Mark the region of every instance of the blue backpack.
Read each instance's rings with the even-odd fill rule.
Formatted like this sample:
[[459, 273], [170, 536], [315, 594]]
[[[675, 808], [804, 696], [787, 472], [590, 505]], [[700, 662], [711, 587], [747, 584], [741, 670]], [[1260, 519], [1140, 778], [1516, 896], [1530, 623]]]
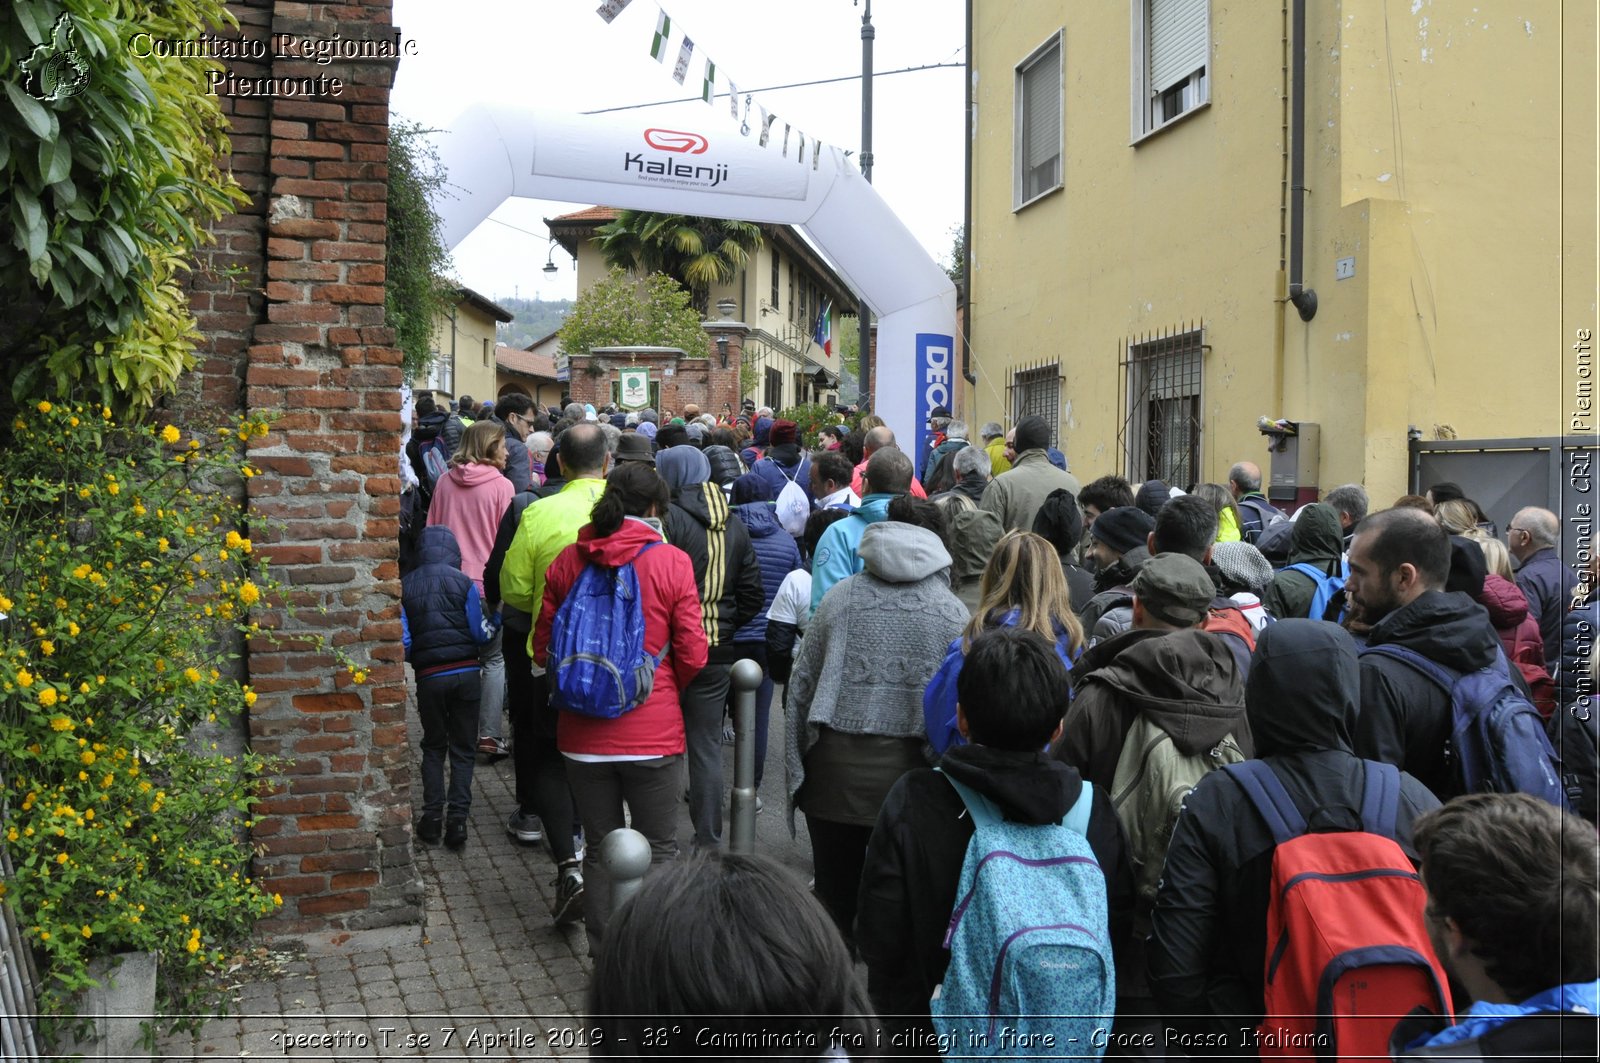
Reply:
[[1305, 575], [1313, 580], [1317, 588], [1314, 594], [1306, 617], [1315, 620], [1324, 620], [1330, 603], [1336, 595], [1344, 589], [1345, 579], [1342, 570], [1340, 575], [1331, 576], [1309, 563], [1303, 562], [1288, 566], [1284, 571], [1293, 571]]
[[1411, 649], [1391, 643], [1362, 648], [1361, 656], [1376, 654], [1399, 660], [1419, 671], [1451, 695], [1452, 723], [1448, 757], [1453, 760], [1465, 792], [1527, 793], [1563, 809], [1569, 808], [1559, 757], [1549, 740], [1541, 715], [1512, 682], [1504, 654], [1497, 649], [1496, 662], [1472, 673], [1460, 673], [1442, 666]]
[[[665, 645], [658, 655], [645, 650], [645, 621], [638, 579], [632, 562], [612, 569], [592, 564], [586, 566], [554, 616], [548, 654], [554, 681], [551, 697], [556, 706], [581, 715], [607, 719], [620, 717], [645, 701], [652, 690], [656, 670], [669, 651]], [[652, 542], [641, 548], [639, 556], [662, 543]]]
[[1095, 1032], [1109, 1029], [1115, 1009], [1115, 975], [1109, 937], [1106, 879], [1086, 839], [1092, 801], [1092, 786], [1084, 781], [1080, 798], [1060, 824], [1030, 825], [1007, 822], [989, 799], [946, 775], [970, 812], [974, 824], [944, 945], [951, 952], [947, 974], [930, 1001], [931, 1018], [947, 1057], [1016, 1056], [1101, 1056]]

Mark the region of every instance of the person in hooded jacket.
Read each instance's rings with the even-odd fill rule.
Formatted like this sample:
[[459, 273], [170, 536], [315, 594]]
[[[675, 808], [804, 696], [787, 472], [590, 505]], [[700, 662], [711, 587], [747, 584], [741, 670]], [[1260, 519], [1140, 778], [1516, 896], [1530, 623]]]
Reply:
[[532, 640], [532, 661], [541, 668], [552, 668], [549, 651], [555, 615], [587, 566], [615, 569], [630, 563], [636, 575], [645, 624], [645, 651], [663, 655], [648, 696], [636, 708], [612, 719], [594, 717], [560, 709], [556, 742], [565, 759], [573, 796], [588, 839], [584, 859], [584, 914], [591, 955], [598, 953], [610, 911], [610, 883], [599, 857], [600, 840], [627, 824], [650, 840], [652, 866], [678, 857], [677, 826], [681, 771], [687, 736], [680, 697], [707, 661], [707, 647], [692, 562], [681, 549], [663, 544], [660, 517], [670, 498], [666, 485], [647, 464], [628, 463], [613, 470], [587, 524], [549, 565]]
[[[1464, 593], [1444, 591], [1450, 568], [1450, 542], [1445, 532], [1429, 515], [1414, 509], [1391, 509], [1368, 516], [1358, 527], [1350, 549], [1347, 595], [1350, 608], [1359, 620], [1371, 625], [1366, 646], [1401, 645], [1448, 669], [1464, 674], [1494, 665], [1502, 659], [1501, 643], [1484, 610]], [[1462, 792], [1464, 786], [1447, 753], [1453, 720], [1451, 693], [1405, 661], [1369, 652], [1361, 655], [1361, 709], [1355, 729], [1355, 750], [1361, 757], [1388, 762], [1414, 775], [1444, 801]], [[1509, 670], [1514, 682], [1522, 683], [1519, 672]]]
[[726, 492], [730, 492], [734, 482], [747, 473], [737, 454], [731, 447], [721, 444], [713, 444], [704, 447], [702, 452], [710, 465], [710, 480]]
[[795, 811], [804, 812], [814, 859], [815, 891], [848, 939], [852, 936], [862, 861], [884, 797], [904, 772], [927, 765], [922, 691], [967, 620], [967, 610], [949, 589], [947, 572], [951, 564], [940, 512], [930, 501], [905, 499], [893, 518], [867, 527], [859, 544], [864, 570], [836, 584], [817, 609], [795, 662], [789, 688], [786, 739], [788, 818], [793, 833]]
[[[480, 691], [480, 650], [497, 636], [499, 626], [492, 613], [485, 613], [477, 586], [461, 570], [461, 552], [448, 526], [425, 527], [419, 537], [419, 565], [402, 578], [402, 635], [405, 654], [415, 673], [419, 716], [422, 726], [422, 813], [415, 826], [416, 839], [426, 844], [444, 843], [457, 852], [466, 845]], [[448, 789], [444, 778], [447, 756], [450, 768]]]
[[[1302, 508], [1294, 522], [1290, 540], [1289, 565], [1308, 564], [1325, 577], [1339, 578], [1342, 571], [1343, 536], [1336, 510], [1322, 503], [1312, 503]], [[1310, 575], [1291, 567], [1278, 571], [1263, 595], [1263, 604], [1276, 619], [1307, 618], [1318, 588], [1318, 581]], [[1310, 619], [1332, 619], [1331, 617], [1315, 616]]]
[[[732, 485], [733, 510], [749, 533], [757, 560], [763, 589], [762, 610], [734, 634], [735, 657], [752, 659], [762, 667], [763, 679], [756, 692], [755, 755], [755, 788], [759, 791], [764, 774], [774, 682], [767, 658], [768, 612], [787, 576], [801, 566], [801, 555], [794, 539], [778, 524], [768, 480], [752, 472], [739, 477]], [[729, 707], [731, 713], [733, 696], [730, 690]], [[758, 793], [757, 811], [762, 807]]]
[[1074, 561], [1084, 530], [1083, 519], [1072, 492], [1062, 488], [1053, 491], [1047, 496], [1035, 517], [1033, 532], [1045, 538], [1056, 550], [1068, 588], [1073, 609], [1080, 612], [1094, 595], [1094, 575]]
[[805, 492], [808, 509], [812, 504], [811, 461], [798, 442], [798, 424], [789, 420], [778, 420], [771, 425], [769, 436], [770, 445], [766, 449], [763, 457], [750, 466], [750, 471], [764, 479], [771, 489], [771, 497], [776, 501], [786, 484], [792, 481]]
[[[1272, 833], [1240, 785], [1224, 771], [1206, 775], [1187, 796], [1170, 841], [1152, 916], [1152, 932], [1147, 945], [1148, 980], [1157, 1003], [1179, 1031], [1194, 1036], [1195, 1053], [1254, 1057], [1254, 1028], [1263, 1018], [1268, 906], [1275, 844]], [[1355, 644], [1337, 624], [1292, 618], [1267, 626], [1260, 634], [1245, 691], [1246, 714], [1257, 754], [1266, 761], [1314, 830], [1359, 830], [1355, 809], [1361, 808], [1366, 766], [1354, 753], [1354, 734], [1360, 710], [1361, 679]], [[1396, 841], [1415, 863], [1411, 828], [1416, 817], [1440, 804], [1417, 778], [1402, 773]]]
[[[979, 607], [982, 577], [997, 544], [1005, 533], [996, 515], [975, 505], [968, 496], [956, 491], [946, 491], [931, 501], [944, 513], [949, 533], [950, 547], [954, 563], [951, 570], [951, 587], [969, 610], [975, 613]], [[986, 462], [988, 458], [975, 448], [965, 448], [971, 450]]]
[[[929, 998], [944, 978], [951, 954], [944, 943], [973, 826], [963, 800], [944, 776], [961, 782], [994, 801], [1008, 820], [1029, 824], [1058, 823], [1080, 799], [1084, 785], [1078, 772], [1041, 751], [1061, 734], [1061, 706], [1068, 699], [1070, 680], [1051, 641], [1026, 627], [995, 627], [974, 638], [957, 682], [958, 722], [966, 744], [950, 748], [936, 771], [921, 766], [901, 776], [886, 796], [869, 840], [862, 871], [857, 914], [857, 944], [867, 968], [869, 995], [887, 1030], [904, 1045], [930, 1045]], [[1133, 887], [1121, 830], [1106, 791], [1094, 791], [1086, 838], [1105, 876], [1109, 922], [1113, 942], [1126, 942], [1132, 925]], [[934, 1055], [926, 1049], [907, 1048], [901, 1053]]]
[[[437, 482], [426, 524], [449, 526], [460, 545], [463, 571], [483, 595], [483, 572], [495, 541], [499, 523], [516, 491], [503, 474], [506, 457], [504, 427], [494, 421], [481, 421], [468, 427], [451, 457], [449, 473]], [[500, 630], [481, 653], [482, 673], [478, 751], [492, 757], [505, 756], [509, 751], [504, 741], [505, 666]]]
[[692, 561], [701, 604], [702, 625], [709, 647], [707, 664], [682, 693], [683, 716], [687, 732], [690, 809], [697, 847], [714, 847], [721, 843], [723, 814], [723, 724], [730, 683], [730, 668], [741, 655], [733, 640], [738, 629], [762, 613], [765, 598], [759, 562], [747, 529], [730, 507], [722, 489], [709, 481], [710, 465], [701, 450], [682, 444], [658, 452], [656, 469], [671, 491], [671, 502], [663, 517], [667, 540], [687, 553]]

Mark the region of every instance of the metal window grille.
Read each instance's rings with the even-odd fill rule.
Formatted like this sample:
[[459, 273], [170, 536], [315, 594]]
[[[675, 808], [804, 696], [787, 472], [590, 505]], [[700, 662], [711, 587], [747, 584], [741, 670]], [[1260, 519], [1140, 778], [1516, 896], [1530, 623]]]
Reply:
[[1125, 418], [1119, 436], [1119, 446], [1126, 458], [1126, 475], [1131, 480], [1160, 479], [1168, 484], [1186, 489], [1200, 481], [1202, 386], [1202, 369], [1205, 350], [1203, 323], [1189, 325], [1124, 341], [1119, 345], [1120, 379], [1123, 387]]
[[1028, 416], [1035, 415], [1043, 417], [1051, 428], [1050, 443], [1056, 445], [1059, 426], [1061, 403], [1061, 371], [1058, 363], [1049, 363], [1013, 371], [1008, 388], [1008, 404], [1012, 412], [1013, 424]]

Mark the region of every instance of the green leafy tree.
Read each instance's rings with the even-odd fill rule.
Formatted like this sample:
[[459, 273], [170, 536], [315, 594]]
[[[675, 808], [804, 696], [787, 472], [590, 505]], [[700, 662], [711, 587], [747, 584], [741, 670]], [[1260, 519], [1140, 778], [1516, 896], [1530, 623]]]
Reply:
[[559, 332], [561, 348], [570, 354], [586, 353], [598, 347], [623, 346], [674, 346], [693, 356], [706, 356], [709, 352], [707, 335], [701, 326], [700, 317], [689, 305], [689, 294], [678, 282], [662, 273], [652, 273], [641, 281], [614, 267], [607, 277], [580, 294]]
[[763, 244], [760, 225], [747, 222], [627, 210], [621, 211], [615, 220], [597, 228], [595, 239], [607, 264], [643, 273], [660, 272], [671, 276], [691, 292], [693, 306], [702, 313], [707, 312], [710, 286], [731, 281]]
[[450, 255], [444, 241], [442, 221], [432, 205], [448, 178], [422, 126], [400, 120], [391, 124], [389, 144], [386, 249], [386, 320], [396, 333], [396, 345], [403, 351], [403, 369], [409, 379], [425, 369], [430, 358], [434, 321], [448, 313], [454, 301], [454, 288], [444, 280], [451, 268]]
[[176, 0], [138, 5], [97, 0], [32, 0], [8, 5], [0, 27], [0, 216], [0, 372], [11, 378], [12, 399], [77, 392], [118, 408], [147, 406], [194, 363], [195, 324], [183, 287], [183, 276], [195, 268], [195, 250], [210, 239], [203, 226], [248, 200], [220, 163], [228, 148], [225, 120], [206, 80], [221, 64], [193, 58], [141, 56], [127, 42], [139, 30], [156, 39], [190, 40], [202, 33], [237, 24], [220, 0]]
[[952, 242], [948, 263], [945, 270], [951, 281], [959, 287], [964, 284], [964, 273], [966, 253], [966, 232], [964, 226], [953, 226], [950, 230]]

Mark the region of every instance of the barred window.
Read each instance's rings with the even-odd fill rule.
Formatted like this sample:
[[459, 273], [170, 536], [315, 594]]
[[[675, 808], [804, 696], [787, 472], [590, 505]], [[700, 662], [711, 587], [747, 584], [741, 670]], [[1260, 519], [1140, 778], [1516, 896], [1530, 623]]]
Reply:
[[1128, 342], [1122, 367], [1127, 399], [1123, 436], [1129, 480], [1157, 479], [1185, 489], [1200, 481], [1202, 368], [1204, 348], [1203, 328], [1194, 328]]
[[1054, 363], [1029, 369], [1014, 371], [1010, 387], [1013, 424], [1028, 416], [1035, 415], [1042, 417], [1050, 426], [1050, 445], [1055, 446], [1059, 419], [1061, 387], [1060, 367]]

